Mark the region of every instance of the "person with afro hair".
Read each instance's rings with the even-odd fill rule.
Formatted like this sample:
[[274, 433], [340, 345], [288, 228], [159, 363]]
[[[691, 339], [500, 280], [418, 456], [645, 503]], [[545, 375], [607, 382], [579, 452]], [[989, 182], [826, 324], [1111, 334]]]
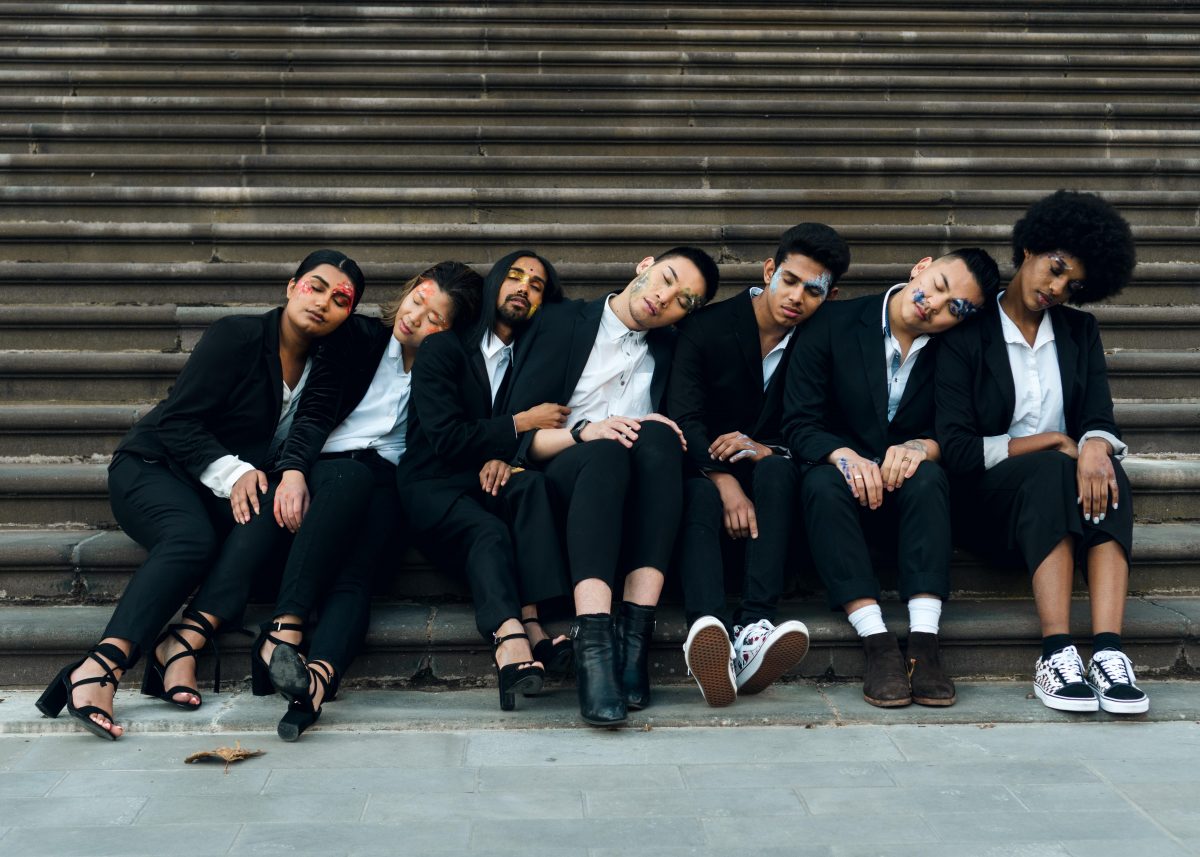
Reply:
[[[955, 535], [965, 547], [987, 555], [1020, 559], [1029, 570], [1043, 637], [1042, 652], [1035, 666], [1034, 694], [1048, 707], [1068, 711], [1132, 714], [1148, 711], [1149, 699], [1137, 686], [1132, 663], [1122, 650], [1120, 635], [1127, 593], [1133, 517], [1131, 489], [1120, 462], [1128, 450], [1115, 423], [1103, 349], [1095, 317], [1065, 304], [1083, 305], [1115, 296], [1128, 282], [1136, 260], [1131, 228], [1118, 212], [1098, 195], [1060, 190], [1034, 203], [1012, 229], [1014, 275], [981, 324], [960, 327], [945, 336], [939, 356], [936, 385], [937, 433], [953, 491], [963, 502], [953, 503]], [[1091, 602], [1092, 654], [1086, 669], [1068, 631], [1075, 562], [1085, 567]]]

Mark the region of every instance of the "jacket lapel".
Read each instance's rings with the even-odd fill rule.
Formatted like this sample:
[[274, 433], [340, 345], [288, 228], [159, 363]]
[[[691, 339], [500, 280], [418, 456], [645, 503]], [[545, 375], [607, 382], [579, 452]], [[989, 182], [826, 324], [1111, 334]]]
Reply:
[[1063, 313], [1052, 307], [1049, 311], [1053, 328], [1063, 395], [1063, 405], [1064, 417], [1069, 419], [1077, 399], [1077, 395], [1079, 348], [1072, 335]]
[[282, 412], [282, 390], [283, 382], [281, 361], [279, 356], [280, 338], [279, 327], [283, 309], [277, 309], [264, 316], [264, 323], [266, 327], [263, 338], [264, 359], [270, 380], [270, 386], [274, 404], [272, 412], [278, 414]]
[[888, 391], [886, 370], [884, 366], [885, 353], [881, 322], [883, 307], [883, 294], [878, 299], [865, 301], [858, 329], [859, 346], [863, 361], [863, 372], [867, 385], [867, 390], [883, 436], [887, 436], [887, 409]]
[[984, 363], [999, 387], [1004, 405], [1004, 412], [1008, 415], [1010, 424], [1015, 408], [1015, 387], [999, 315], [1004, 310], [997, 306], [995, 312], [984, 315], [981, 333]]
[[763, 377], [762, 366], [761, 341], [749, 290], [747, 289], [733, 299], [739, 303], [735, 308], [734, 331], [741, 356], [745, 364], [747, 374], [754, 382], [754, 388], [761, 394]]

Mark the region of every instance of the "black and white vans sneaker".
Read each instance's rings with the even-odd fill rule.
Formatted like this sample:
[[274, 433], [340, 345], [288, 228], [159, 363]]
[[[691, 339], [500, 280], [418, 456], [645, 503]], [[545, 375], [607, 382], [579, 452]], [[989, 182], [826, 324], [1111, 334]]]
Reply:
[[714, 616], [704, 616], [694, 622], [683, 647], [688, 671], [696, 680], [706, 701], [710, 706], [719, 707], [728, 706], [736, 700], [737, 694], [733, 664], [733, 647], [724, 624]]
[[809, 635], [807, 627], [799, 620], [789, 620], [775, 626], [765, 618], [744, 627], [739, 626], [734, 628], [734, 669], [739, 694], [749, 695], [761, 692], [798, 664], [806, 654], [809, 646]]
[[1124, 653], [1113, 649], [1105, 649], [1093, 654], [1088, 667], [1087, 680], [1098, 696], [1100, 708], [1109, 713], [1124, 714], [1144, 713], [1149, 709], [1148, 696], [1137, 686], [1132, 663]]
[[1093, 712], [1099, 709], [1099, 701], [1091, 686], [1085, 681], [1083, 663], [1074, 645], [1070, 645], [1046, 657], [1039, 658], [1035, 666], [1034, 692], [1046, 707], [1058, 710], [1076, 712]]

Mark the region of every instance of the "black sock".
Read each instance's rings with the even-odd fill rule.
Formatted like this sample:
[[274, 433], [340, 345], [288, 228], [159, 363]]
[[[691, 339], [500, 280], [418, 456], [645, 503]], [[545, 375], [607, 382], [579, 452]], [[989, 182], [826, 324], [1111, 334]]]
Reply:
[[1056, 634], [1043, 637], [1042, 645], [1043, 645], [1042, 657], [1047, 658], [1059, 651], [1073, 644], [1073, 642], [1069, 634]]
[[1093, 654], [1106, 649], [1111, 649], [1117, 651], [1122, 651], [1122, 646], [1120, 634], [1111, 632], [1105, 632], [1094, 635], [1093, 640]]

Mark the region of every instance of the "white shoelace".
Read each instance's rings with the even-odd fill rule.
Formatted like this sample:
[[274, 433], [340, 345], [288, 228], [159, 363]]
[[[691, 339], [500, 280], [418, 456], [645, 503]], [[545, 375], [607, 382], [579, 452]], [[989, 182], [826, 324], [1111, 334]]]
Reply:
[[1084, 682], [1081, 660], [1073, 646], [1050, 655], [1049, 664], [1063, 682], [1067, 684]]
[[1104, 650], [1093, 655], [1093, 660], [1100, 671], [1111, 684], [1133, 684], [1129, 660], [1123, 653], [1113, 650]]

